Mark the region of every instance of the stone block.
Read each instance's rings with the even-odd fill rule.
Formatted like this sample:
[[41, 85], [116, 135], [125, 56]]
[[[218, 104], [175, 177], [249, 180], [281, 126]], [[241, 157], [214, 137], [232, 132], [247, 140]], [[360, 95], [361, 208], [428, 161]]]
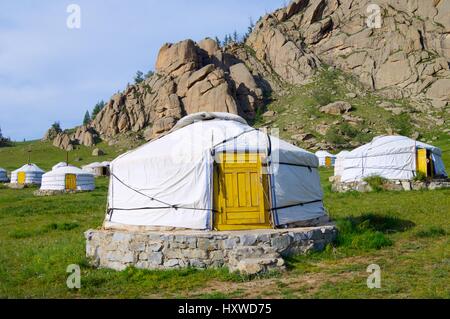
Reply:
[[230, 237], [232, 238], [228, 238], [222, 241], [222, 249], [232, 249], [238, 245], [239, 239], [240, 238], [234, 237]]
[[168, 267], [170, 268], [179, 266], [179, 260], [177, 259], [170, 259], [164, 262], [164, 267]]
[[239, 236], [240, 241], [240, 245], [243, 246], [251, 246], [255, 244], [257, 239], [257, 236], [254, 234], [246, 234]]
[[278, 252], [282, 252], [288, 248], [291, 243], [292, 239], [292, 237], [288, 234], [284, 234], [277, 237], [272, 238], [271, 241], [271, 246]]

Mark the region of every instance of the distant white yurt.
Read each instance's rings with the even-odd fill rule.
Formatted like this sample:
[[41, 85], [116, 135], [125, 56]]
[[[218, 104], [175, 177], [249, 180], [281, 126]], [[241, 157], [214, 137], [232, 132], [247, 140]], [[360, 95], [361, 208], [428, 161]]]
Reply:
[[65, 162], [60, 162], [56, 164], [52, 167], [52, 170], [54, 170], [58, 168], [67, 166], [69, 165]]
[[11, 173], [11, 183], [16, 184], [34, 184], [38, 185], [42, 183], [41, 182], [42, 176], [45, 172], [36, 165], [34, 164], [27, 164], [12, 172]]
[[322, 166], [330, 167], [334, 166], [336, 156], [326, 151], [320, 150], [315, 153], [315, 154], [319, 160], [319, 165]]
[[109, 176], [109, 172], [110, 162], [104, 161], [106, 162], [94, 162], [84, 166], [82, 166], [82, 169], [87, 172], [94, 174], [94, 176]]
[[108, 209], [105, 221], [105, 227], [130, 225], [137, 226], [154, 226], [214, 230], [235, 230], [282, 227], [323, 217], [325, 212], [322, 200], [323, 196], [318, 169], [318, 158], [313, 154], [249, 126], [243, 118], [229, 113], [211, 113], [203, 112], [190, 115], [180, 120], [168, 134], [120, 156], [110, 163], [111, 175], [108, 198]]
[[418, 171], [430, 177], [448, 177], [441, 156], [442, 152], [439, 148], [402, 136], [380, 136], [375, 138], [369, 143], [357, 148], [345, 155], [343, 162], [343, 167], [341, 177], [341, 182], [347, 182], [360, 181], [366, 177], [374, 175], [393, 180], [409, 180], [414, 178]]
[[76, 191], [91, 191], [95, 189], [95, 182], [94, 175], [78, 168], [70, 165], [57, 168], [43, 175], [42, 178], [41, 190], [50, 190], [61, 191], [65, 190]]
[[341, 176], [343, 169], [343, 161], [346, 155], [349, 154], [349, 151], [343, 150], [336, 155], [336, 157], [334, 165], [334, 176]]
[[7, 171], [5, 169], [1, 168], [0, 169], [0, 183], [5, 183], [9, 182], [9, 177], [8, 179]]

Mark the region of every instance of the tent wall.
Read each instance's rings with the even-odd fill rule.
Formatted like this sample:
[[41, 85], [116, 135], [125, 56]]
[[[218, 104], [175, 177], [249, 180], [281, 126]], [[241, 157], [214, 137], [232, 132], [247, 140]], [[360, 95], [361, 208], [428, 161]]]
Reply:
[[[25, 180], [25, 184], [41, 184], [42, 176], [45, 173], [41, 172], [24, 172], [26, 173]], [[18, 181], [18, 172], [12, 172], [11, 175], [11, 183], [17, 183]]]
[[[42, 179], [42, 183], [41, 190], [64, 190], [66, 187], [66, 178], [64, 173], [60, 175], [44, 175]], [[76, 175], [76, 190], [81, 191], [91, 191], [95, 189], [95, 183], [94, 176], [90, 174], [83, 175]]]
[[447, 176], [441, 157], [441, 151], [440, 149], [424, 143], [418, 142], [403, 136], [385, 136], [375, 138], [372, 142], [362, 146], [345, 155], [343, 162], [343, 171], [341, 177], [341, 182], [347, 182], [360, 181], [368, 176], [377, 175], [387, 179], [398, 180], [409, 180], [415, 177], [417, 168], [416, 159], [417, 149], [423, 148], [431, 151], [434, 163], [436, 175]]
[[0, 182], [5, 183], [3, 182], [8, 182], [9, 180], [8, 175], [7, 177], [7, 172], [2, 170], [0, 170]]
[[[225, 151], [248, 152], [258, 151], [265, 154], [269, 146], [267, 135], [237, 121], [212, 120], [196, 123], [180, 128], [167, 135], [120, 156], [111, 163], [111, 175], [108, 199], [109, 210], [106, 220], [114, 224], [160, 226], [199, 229], [210, 229], [212, 222], [211, 218], [213, 197], [212, 182], [214, 158], [211, 153], [212, 145], [217, 152]], [[323, 195], [317, 170], [318, 160], [314, 155], [275, 137], [269, 137], [272, 151], [270, 170], [272, 174], [273, 187], [271, 191], [273, 195], [272, 208], [293, 205], [300, 203], [321, 200]], [[275, 220], [278, 225], [316, 218], [326, 214], [321, 201], [313, 204], [297, 205], [293, 207], [275, 210]]]

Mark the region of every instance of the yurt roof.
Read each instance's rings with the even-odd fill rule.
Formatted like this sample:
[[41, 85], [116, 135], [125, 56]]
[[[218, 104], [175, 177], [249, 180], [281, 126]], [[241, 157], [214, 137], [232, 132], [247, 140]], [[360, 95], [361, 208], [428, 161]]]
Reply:
[[351, 153], [349, 152], [351, 151], [343, 150], [337, 154], [336, 157], [341, 157], [346, 156], [344, 155]]
[[404, 136], [376, 136], [371, 142], [361, 146], [355, 149], [348, 154], [351, 156], [353, 156], [368, 152], [376, 154], [384, 154], [382, 153], [390, 154], [402, 152], [407, 151], [412, 147], [421, 148], [427, 149], [438, 155], [441, 155], [441, 151], [440, 148], [421, 142], [412, 139]]
[[54, 170], [60, 167], [63, 167], [69, 165], [65, 162], [60, 162], [56, 164], [52, 167], [52, 170]]
[[26, 164], [24, 165], [18, 169], [17, 169], [12, 173], [23, 172], [40, 172], [44, 173], [44, 171], [36, 165], [34, 164]]
[[70, 174], [79, 175], [92, 175], [91, 173], [84, 171], [81, 169], [77, 167], [70, 165], [69, 166], [65, 166], [57, 168], [45, 174], [45, 176], [53, 176]]
[[102, 166], [103, 165], [99, 162], [95, 162], [88, 164], [82, 167], [83, 168], [93, 168]]
[[271, 147], [273, 154], [279, 154], [279, 160], [283, 162], [314, 167], [318, 167], [318, 159], [312, 153], [270, 135], [270, 143], [269, 144], [267, 134], [249, 126], [243, 118], [234, 114], [213, 112], [211, 113], [202, 112], [190, 115], [180, 121], [182, 123], [168, 134], [158, 139], [149, 142], [116, 158], [111, 164], [112, 166], [116, 163], [126, 160], [131, 162], [136, 160], [153, 158], [156, 160], [166, 160], [170, 158], [177, 157], [193, 156], [198, 158], [198, 154], [203, 154], [207, 151], [213, 148], [218, 152], [231, 149], [235, 147], [252, 151], [256, 149], [261, 150], [262, 147]]
[[247, 125], [247, 122], [241, 117], [237, 115], [229, 113], [223, 112], [200, 112], [191, 114], [179, 120], [170, 132], [173, 132], [194, 123], [200, 121], [206, 121], [215, 119], [235, 121]]

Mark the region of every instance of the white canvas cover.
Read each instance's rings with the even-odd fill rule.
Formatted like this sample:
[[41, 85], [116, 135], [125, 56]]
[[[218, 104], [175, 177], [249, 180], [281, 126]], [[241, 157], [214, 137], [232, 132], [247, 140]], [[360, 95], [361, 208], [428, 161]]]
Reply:
[[7, 171], [5, 170], [6, 169], [0, 168], [0, 182], [4, 183], [9, 181], [9, 179], [7, 175]]
[[326, 164], [326, 157], [331, 157], [332, 163], [333, 166], [335, 161], [336, 156], [326, 151], [320, 150], [315, 153], [315, 154], [319, 160], [319, 166], [325, 166]]
[[409, 180], [415, 177], [416, 169], [416, 150], [420, 148], [431, 150], [435, 169], [435, 175], [440, 176], [447, 176], [441, 156], [441, 149], [403, 136], [380, 136], [374, 138], [371, 142], [355, 149], [346, 155], [343, 161], [343, 171], [341, 177], [342, 182], [360, 181], [364, 178], [369, 176], [376, 175], [381, 176], [387, 179]]
[[26, 173], [25, 180], [25, 184], [41, 184], [41, 182], [42, 176], [45, 172], [36, 165], [34, 164], [27, 164], [12, 172], [11, 173], [11, 183], [18, 183], [18, 173], [20, 172], [24, 172]]
[[350, 151], [344, 150], [340, 152], [336, 155], [336, 157], [334, 167], [334, 176], [340, 176], [342, 175], [344, 159], [345, 157], [349, 152]]
[[95, 182], [94, 175], [78, 168], [70, 165], [57, 168], [43, 175], [42, 178], [41, 190], [64, 190], [66, 185], [65, 184], [67, 174], [71, 174], [76, 175], [76, 189], [79, 191], [91, 191], [95, 189]]
[[69, 165], [65, 162], [60, 162], [56, 164], [52, 167], [52, 170], [54, 170], [58, 168], [67, 166]]
[[[166, 135], [118, 157], [111, 164], [111, 175], [108, 199], [109, 213], [105, 220], [115, 223], [130, 225], [141, 225], [164, 226], [199, 229], [211, 229], [211, 223], [213, 192], [213, 166], [214, 154], [224, 151], [249, 152], [267, 152], [269, 145], [268, 135], [249, 127], [241, 117], [225, 113], [202, 113], [210, 119], [196, 122], [192, 118], [199, 119], [199, 114], [191, 115], [181, 121]], [[321, 217], [326, 213], [321, 201], [323, 196], [317, 169], [318, 161], [315, 155], [270, 135], [271, 155], [272, 208], [278, 208], [273, 213], [275, 223], [279, 225]], [[304, 205], [298, 203], [309, 203]]]

